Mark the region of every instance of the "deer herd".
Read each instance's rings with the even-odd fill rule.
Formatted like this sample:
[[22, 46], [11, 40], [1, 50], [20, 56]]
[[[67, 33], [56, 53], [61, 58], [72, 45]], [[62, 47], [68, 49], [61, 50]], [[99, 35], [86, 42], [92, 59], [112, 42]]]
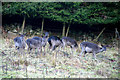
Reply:
[[[32, 52], [30, 51], [33, 49], [34, 49], [38, 51], [38, 52], [43, 50], [42, 49], [43, 47], [44, 51], [45, 52], [47, 42], [49, 45], [49, 49], [53, 51], [58, 47], [60, 51], [60, 49], [63, 49], [64, 50], [66, 46], [70, 46], [72, 55], [74, 53], [72, 52], [78, 48], [77, 40], [76, 42], [76, 40], [69, 37], [64, 37], [60, 38], [56, 36], [50, 36], [49, 38], [49, 33], [47, 32], [43, 35], [45, 36], [39, 37], [35, 36], [35, 37], [28, 39], [25, 41], [24, 35], [20, 35], [19, 37], [14, 38], [15, 48], [20, 51], [25, 50], [26, 45], [26, 43], [28, 47], [28, 51]], [[80, 43], [81, 50], [80, 57], [81, 57], [84, 52], [84, 54], [89, 53], [93, 53], [94, 58], [96, 59], [96, 54], [100, 52], [106, 51], [106, 48], [107, 46], [100, 45], [103, 47], [100, 47], [96, 44], [89, 42], [84, 42]]]

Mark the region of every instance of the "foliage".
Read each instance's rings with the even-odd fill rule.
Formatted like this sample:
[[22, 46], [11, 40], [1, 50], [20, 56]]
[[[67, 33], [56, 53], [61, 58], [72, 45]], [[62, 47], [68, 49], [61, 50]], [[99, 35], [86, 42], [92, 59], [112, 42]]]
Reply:
[[25, 16], [29, 18], [33, 17], [34, 18], [46, 18], [57, 21], [70, 24], [70, 23], [75, 24], [73, 23], [82, 24], [87, 24], [91, 25], [96, 24], [102, 24], [115, 23], [119, 21], [120, 17], [120, 3], [109, 3], [111, 2], [105, 3], [93, 3], [77, 2], [53, 2], [35, 2], [34, 3], [28, 2], [6, 2], [8, 3], [3, 3], [3, 15], [9, 15], [11, 16], [16, 15]]

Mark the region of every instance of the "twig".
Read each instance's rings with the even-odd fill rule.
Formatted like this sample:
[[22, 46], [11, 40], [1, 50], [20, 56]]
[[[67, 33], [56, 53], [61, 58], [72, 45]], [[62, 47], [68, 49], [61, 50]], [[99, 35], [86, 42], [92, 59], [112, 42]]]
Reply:
[[97, 41], [98, 39], [101, 35], [105, 29], [106, 28], [103, 28], [99, 35], [98, 35], [96, 39], [92, 40], [94, 41]]

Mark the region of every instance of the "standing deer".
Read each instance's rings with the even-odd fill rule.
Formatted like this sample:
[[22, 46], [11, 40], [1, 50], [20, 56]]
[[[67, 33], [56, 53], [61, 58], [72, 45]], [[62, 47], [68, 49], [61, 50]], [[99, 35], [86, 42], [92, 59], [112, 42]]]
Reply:
[[96, 59], [96, 54], [100, 52], [106, 51], [106, 48], [107, 46], [100, 45], [103, 47], [100, 47], [96, 44], [89, 42], [82, 42], [80, 45], [80, 46], [82, 50], [80, 54], [81, 57], [82, 53], [85, 53], [83, 54], [88, 53], [93, 53], [94, 58]]
[[73, 55], [73, 50], [72, 49], [76, 50], [74, 49], [78, 48], [78, 44], [77, 44], [76, 40], [73, 39], [69, 37], [62, 37], [63, 47], [64, 50], [65, 46], [70, 46], [71, 47], [71, 51]]
[[55, 36], [52, 36], [48, 38], [48, 42], [50, 46], [50, 50], [52, 47], [52, 50], [54, 50], [58, 47], [62, 47], [62, 41], [59, 37]]
[[[41, 42], [40, 44], [44, 49], [44, 53], [45, 51], [45, 47], [47, 43], [47, 41], [49, 34], [47, 31], [43, 37], [42, 35], [42, 38], [36, 36], [31, 39], [33, 39], [37, 40]], [[42, 48], [41, 47], [41, 49], [42, 49]]]
[[28, 52], [30, 50], [31, 51], [33, 49], [38, 49], [36, 50], [40, 51], [38, 50], [42, 48], [41, 43], [41, 41], [39, 40], [31, 39], [27, 39], [26, 42], [28, 46]]
[[20, 35], [20, 37], [18, 37], [14, 38], [15, 48], [20, 51], [22, 50], [20, 49], [24, 50], [26, 46], [26, 41], [25, 43], [24, 35]]

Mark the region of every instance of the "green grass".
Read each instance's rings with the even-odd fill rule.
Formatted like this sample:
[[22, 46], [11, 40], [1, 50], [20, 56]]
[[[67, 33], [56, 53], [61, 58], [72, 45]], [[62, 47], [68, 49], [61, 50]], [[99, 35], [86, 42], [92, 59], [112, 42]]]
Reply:
[[[97, 60], [94, 60], [91, 53], [86, 55], [86, 59], [82, 56], [80, 60], [79, 57], [80, 50], [77, 51], [79, 52], [74, 52], [73, 56], [70, 55], [69, 57], [65, 56], [63, 58], [63, 52], [57, 52], [57, 57], [53, 57], [56, 52], [47, 52], [45, 56], [41, 56], [43, 55], [33, 53], [33, 54], [23, 54], [17, 53], [17, 50], [15, 50], [14, 45], [14, 43], [11, 48], [9, 48], [9, 44], [4, 41], [0, 40], [2, 44], [0, 51], [0, 75], [1, 73], [0, 78], [27, 78], [65, 78], [103, 78], [118, 78], [118, 52], [117, 48], [107, 49], [106, 53], [98, 53], [97, 56]], [[65, 53], [70, 54], [70, 48], [66, 48], [66, 49]], [[7, 54], [3, 56], [2, 57], [2, 53]], [[27, 49], [24, 51], [27, 53]], [[7, 71], [6, 68], [6, 63], [7, 65]], [[3, 70], [2, 67], [2, 66], [4, 66]], [[48, 44], [47, 47], [48, 49]], [[10, 41], [9, 43], [11, 43]], [[26, 70], [27, 68], [27, 72]], [[4, 73], [3, 71], [4, 69]]]

